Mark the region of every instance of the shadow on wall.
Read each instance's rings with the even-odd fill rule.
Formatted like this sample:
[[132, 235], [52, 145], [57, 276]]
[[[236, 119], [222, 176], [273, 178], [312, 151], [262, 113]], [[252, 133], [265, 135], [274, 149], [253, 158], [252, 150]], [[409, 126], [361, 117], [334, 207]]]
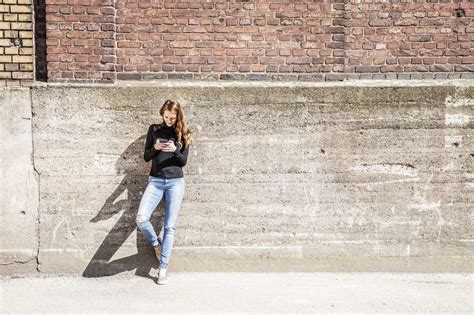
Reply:
[[[96, 216], [89, 221], [95, 223], [102, 220], [106, 220], [124, 210], [120, 217], [97, 250], [83, 273], [83, 277], [91, 277], [108, 276], [135, 269], [137, 275], [148, 277], [152, 268], [158, 268], [159, 263], [154, 254], [154, 250], [149, 244], [144, 236], [138, 229], [135, 220], [142, 194], [146, 188], [148, 175], [143, 175], [149, 173], [148, 164], [143, 159], [145, 135], [136, 140], [124, 151], [116, 162], [115, 167], [118, 174], [126, 175], [115, 191], [109, 196]], [[113, 256], [134, 231], [137, 231], [137, 244], [138, 254], [110, 261]], [[154, 211], [150, 219], [158, 235], [161, 229], [155, 228], [163, 226], [165, 204], [164, 197], [158, 206], [159, 211]], [[122, 195], [127, 190], [127, 199], [122, 199], [116, 202], [117, 198]]]

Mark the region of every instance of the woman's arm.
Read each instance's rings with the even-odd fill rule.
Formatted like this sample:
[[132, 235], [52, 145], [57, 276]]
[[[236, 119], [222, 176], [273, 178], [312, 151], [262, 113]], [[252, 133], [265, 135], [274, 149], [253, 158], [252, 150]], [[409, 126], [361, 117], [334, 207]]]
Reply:
[[189, 150], [190, 145], [186, 147], [182, 153], [181, 150], [181, 145], [178, 143], [176, 143], [176, 150], [173, 152], [176, 159], [181, 167], [185, 166], [187, 161]]
[[144, 155], [144, 159], [147, 163], [148, 162], [160, 151], [155, 149], [153, 141], [153, 125], [150, 125], [148, 131], [145, 146]]

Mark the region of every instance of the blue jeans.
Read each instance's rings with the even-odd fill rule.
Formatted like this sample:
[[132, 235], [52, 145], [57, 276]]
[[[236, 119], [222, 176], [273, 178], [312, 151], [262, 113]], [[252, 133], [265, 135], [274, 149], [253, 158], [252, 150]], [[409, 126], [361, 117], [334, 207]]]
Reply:
[[[161, 244], [160, 268], [167, 269], [173, 245], [177, 218], [185, 192], [185, 184], [184, 177], [167, 179], [167, 178], [148, 176], [148, 185], [141, 199], [136, 218], [136, 222], [138, 227], [152, 246], [155, 247]], [[165, 209], [164, 228], [163, 242], [161, 242], [158, 238], [152, 225], [149, 220], [153, 212], [161, 200], [164, 194], [166, 205]]]

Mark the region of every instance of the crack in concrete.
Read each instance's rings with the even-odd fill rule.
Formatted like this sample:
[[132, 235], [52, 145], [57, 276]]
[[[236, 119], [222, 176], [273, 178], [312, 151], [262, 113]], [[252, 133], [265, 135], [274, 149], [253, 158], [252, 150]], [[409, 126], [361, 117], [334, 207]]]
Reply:
[[29, 262], [33, 260], [37, 261], [37, 257], [36, 257], [23, 261], [18, 260], [16, 261], [5, 263], [0, 263], [0, 265], [4, 266], [9, 265], [20, 263], [20, 264], [24, 264]]
[[[31, 112], [31, 140], [32, 144], [31, 159], [31, 163], [37, 183], [37, 196], [38, 200], [37, 205], [37, 215], [36, 234], [38, 242], [37, 243], [37, 250], [35, 259], [36, 261], [36, 269], [40, 274], [41, 272], [40, 268], [39, 253], [41, 244], [40, 233], [40, 227], [41, 223], [40, 214], [40, 200], [41, 202], [40, 193], [41, 189], [40, 184], [40, 172], [35, 168], [34, 154], [35, 150], [34, 146], [33, 131], [33, 119], [34, 115], [33, 106], [32, 88], [30, 86], [29, 91], [29, 97]], [[27, 201], [29, 198], [27, 195]]]

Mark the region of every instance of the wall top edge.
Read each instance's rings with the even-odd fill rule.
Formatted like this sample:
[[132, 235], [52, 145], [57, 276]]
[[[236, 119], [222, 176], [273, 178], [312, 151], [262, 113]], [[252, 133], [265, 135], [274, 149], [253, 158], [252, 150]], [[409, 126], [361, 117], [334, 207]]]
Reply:
[[125, 87], [148, 87], [181, 88], [191, 88], [240, 87], [284, 87], [288, 88], [311, 87], [411, 87], [418, 86], [422, 87], [431, 86], [453, 86], [474, 87], [474, 80], [460, 79], [430, 80], [425, 79], [421, 80], [375, 80], [371, 79], [369, 80], [363, 80], [324, 82], [279, 81], [245, 81], [239, 80], [233, 81], [229, 80], [223, 81], [191, 80], [193, 81], [179, 80], [121, 81], [114, 83], [67, 83], [61, 82], [55, 83], [35, 82], [29, 87], [68, 87], [72, 88], [77, 87], [110, 88]]

